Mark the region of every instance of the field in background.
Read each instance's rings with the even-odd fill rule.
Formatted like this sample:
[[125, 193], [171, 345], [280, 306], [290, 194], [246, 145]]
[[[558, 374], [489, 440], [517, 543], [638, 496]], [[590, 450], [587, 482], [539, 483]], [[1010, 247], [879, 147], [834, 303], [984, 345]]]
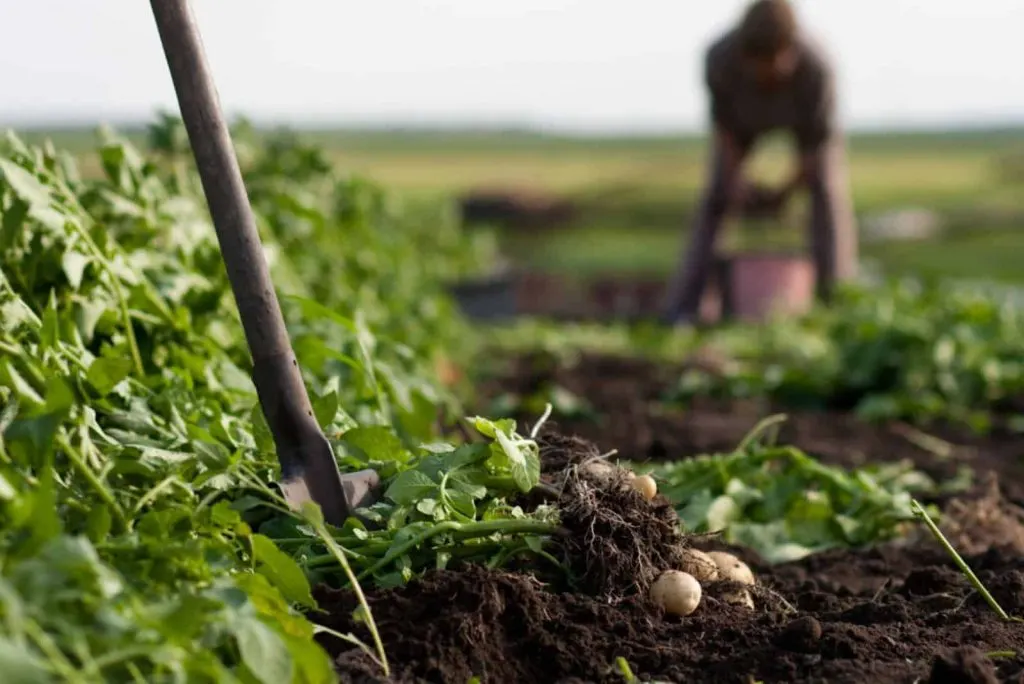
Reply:
[[[582, 212], [569, 229], [504, 236], [505, 249], [518, 261], [540, 269], [569, 269], [579, 273], [643, 271], [665, 273], [673, 266], [704, 176], [705, 148], [700, 137], [596, 138], [555, 137], [518, 131], [470, 133], [307, 131], [305, 135], [323, 145], [342, 168], [371, 176], [387, 185], [414, 193], [453, 194], [481, 186], [542, 189], [575, 199]], [[851, 175], [857, 211], [863, 222], [884, 211], [912, 207], [929, 209], [940, 215], [945, 229], [939, 237], [926, 240], [862, 242], [862, 255], [891, 273], [1024, 281], [1019, 255], [1024, 253], [1024, 197], [1019, 190], [1024, 179], [1006, 178], [999, 166], [1008, 156], [1024, 154], [1024, 129], [997, 131], [929, 133], [854, 134], [849, 141]], [[729, 232], [726, 245], [799, 245], [803, 240], [803, 224], [798, 211], [784, 225], [765, 232], [748, 225]], [[776, 142], [766, 145], [754, 159], [754, 174], [765, 180], [781, 178], [790, 163], [785, 145]], [[58, 146], [85, 153], [94, 138], [90, 131], [34, 132], [28, 138], [51, 137]], [[99, 170], [94, 159], [85, 159], [87, 172]]]

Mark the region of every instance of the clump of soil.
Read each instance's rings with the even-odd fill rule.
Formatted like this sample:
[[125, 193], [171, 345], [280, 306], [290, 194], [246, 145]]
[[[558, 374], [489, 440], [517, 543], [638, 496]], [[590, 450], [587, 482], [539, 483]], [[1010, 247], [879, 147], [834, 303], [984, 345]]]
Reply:
[[558, 499], [561, 525], [570, 533], [558, 541], [564, 562], [575, 578], [576, 588], [586, 594], [610, 601], [635, 593], [645, 594], [653, 581], [665, 570], [679, 567], [687, 544], [674, 508], [664, 497], [658, 496], [652, 501], [646, 500], [640, 492], [631, 486], [625, 471], [609, 464], [608, 469], [593, 473], [587, 465], [603, 462], [594, 446], [580, 440], [569, 440], [546, 434], [541, 440], [544, 469], [549, 469], [551, 461], [565, 464], [564, 469], [554, 477], [561, 494]]
[[996, 669], [990, 659], [981, 651], [974, 647], [967, 646], [941, 654], [935, 658], [927, 684], [1000, 684]]

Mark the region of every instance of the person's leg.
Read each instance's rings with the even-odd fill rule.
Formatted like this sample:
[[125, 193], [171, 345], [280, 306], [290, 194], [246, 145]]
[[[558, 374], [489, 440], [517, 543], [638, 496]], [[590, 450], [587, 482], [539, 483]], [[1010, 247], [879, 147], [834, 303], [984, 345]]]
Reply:
[[836, 283], [856, 277], [858, 265], [858, 238], [849, 185], [845, 145], [842, 139], [838, 136], [826, 142], [814, 163], [808, 185], [810, 200], [809, 233], [811, 252], [817, 275], [817, 296], [824, 302], [831, 301]]
[[[739, 165], [727, 164], [723, 150], [716, 140], [712, 147], [709, 163], [710, 178], [700, 200], [689, 240], [685, 245], [674, 274], [669, 283], [664, 317], [667, 323], [682, 321], [691, 322], [697, 318], [701, 301], [710, 272], [716, 239], [739, 184]], [[744, 146], [744, 156], [749, 147]]]

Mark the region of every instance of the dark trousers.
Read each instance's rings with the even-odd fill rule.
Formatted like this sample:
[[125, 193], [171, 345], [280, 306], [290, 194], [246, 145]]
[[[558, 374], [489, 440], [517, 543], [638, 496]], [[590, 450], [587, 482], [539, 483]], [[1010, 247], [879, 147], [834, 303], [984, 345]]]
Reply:
[[[847, 175], [845, 147], [842, 139], [836, 137], [826, 142], [816, 157], [807, 187], [810, 197], [810, 212], [808, 229], [811, 255], [815, 266], [817, 296], [824, 301], [830, 301], [835, 283], [855, 277], [857, 268], [857, 235]], [[701, 198], [689, 241], [680, 257], [676, 271], [669, 285], [666, 314], [670, 320], [680, 316], [696, 318], [710, 273], [717, 239], [731, 206], [740, 177], [740, 170], [729, 173], [719, 144], [713, 143], [709, 164], [710, 180]], [[751, 146], [743, 152], [748, 157]]]

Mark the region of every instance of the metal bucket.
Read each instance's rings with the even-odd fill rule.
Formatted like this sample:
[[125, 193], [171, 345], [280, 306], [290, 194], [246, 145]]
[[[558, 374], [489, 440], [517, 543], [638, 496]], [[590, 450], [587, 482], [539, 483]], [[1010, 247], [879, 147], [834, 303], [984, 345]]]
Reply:
[[722, 297], [723, 313], [726, 317], [755, 322], [763, 321], [774, 315], [799, 315], [806, 312], [813, 306], [815, 297], [815, 270], [811, 261], [804, 255], [780, 252], [740, 252], [721, 259], [723, 288]]

